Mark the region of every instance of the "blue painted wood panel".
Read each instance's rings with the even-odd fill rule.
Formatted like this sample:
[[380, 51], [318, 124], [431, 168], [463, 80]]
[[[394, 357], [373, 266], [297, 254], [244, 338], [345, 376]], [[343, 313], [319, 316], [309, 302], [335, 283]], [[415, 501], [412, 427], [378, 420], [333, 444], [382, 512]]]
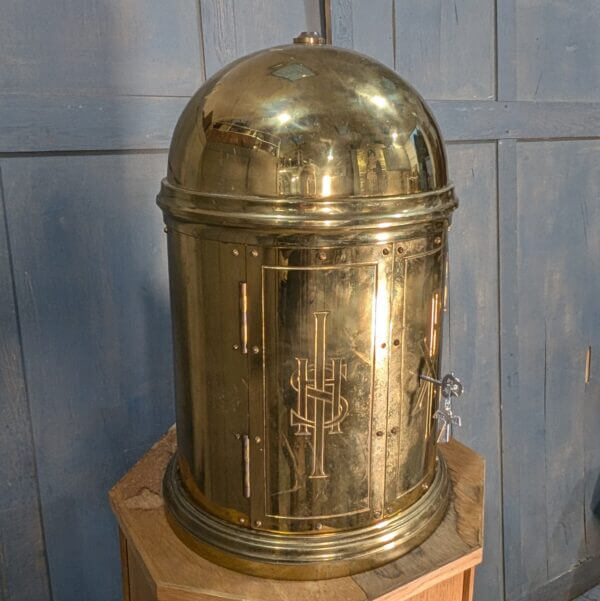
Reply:
[[454, 403], [456, 412], [462, 416], [463, 426], [456, 431], [456, 437], [483, 455], [486, 461], [484, 561], [477, 571], [475, 598], [479, 601], [503, 599], [503, 568], [500, 443], [498, 282], [496, 147], [494, 143], [479, 144], [453, 144], [448, 147], [449, 170], [459, 198], [459, 207], [454, 215], [449, 238], [449, 254], [450, 260], [447, 309], [444, 315], [445, 336], [443, 354], [443, 373], [454, 371], [461, 379], [465, 387], [465, 394]]
[[172, 365], [165, 239], [161, 214], [154, 201], [161, 175], [167, 170], [165, 153], [10, 158], [1, 161], [27, 378], [48, 559], [55, 601], [112, 601], [121, 598], [116, 524], [107, 503], [107, 491], [173, 422]]
[[0, 169], [0, 450], [0, 600], [5, 601], [21, 601], [29, 600], [50, 601], [50, 592], [41, 519], [34, 451], [25, 378], [23, 370], [18, 315], [14, 295], [14, 283], [12, 279], [10, 246], [6, 228], [2, 173]]
[[332, 35], [333, 43], [337, 46], [352, 49], [375, 58], [389, 67], [394, 68], [395, 61], [394, 50], [394, 0], [381, 0], [377, 2], [354, 2], [350, 0], [332, 0]]
[[302, 31], [321, 31], [319, 0], [307, 0], [291, 2], [287, 0], [201, 0], [201, 13], [206, 73], [209, 77], [228, 63], [242, 56], [267, 47], [292, 43], [294, 38]]
[[508, 599], [527, 597], [539, 586], [571, 570], [588, 558], [598, 555], [600, 520], [592, 509], [600, 475], [598, 389], [598, 373], [591, 374], [590, 384], [585, 382], [585, 363], [588, 346], [596, 347], [600, 321], [600, 247], [596, 233], [600, 226], [600, 211], [598, 205], [600, 143], [596, 141], [517, 143], [513, 157], [516, 161], [515, 196], [507, 196], [500, 208], [512, 225], [502, 230], [501, 247], [515, 249], [501, 281], [504, 302], [513, 309], [502, 318], [512, 321], [501, 356], [508, 368], [502, 382], [504, 454], [504, 514], [506, 550], [506, 587]]
[[395, 68], [402, 75], [427, 99], [457, 99], [472, 100], [493, 99], [495, 95], [495, 3], [491, 0], [395, 0]]
[[516, 0], [515, 5], [517, 90], [517, 98], [526, 100], [583, 101], [600, 101], [600, 4], [595, 0], [580, 0], [576, 2], [549, 0]]
[[0, 90], [2, 94], [22, 93], [67, 95], [71, 94], [190, 95], [201, 82], [198, 4], [195, 0], [129, 0], [125, 2], [107, 2], [102, 0], [8, 0], [2, 3], [2, 16], [0, 22]]

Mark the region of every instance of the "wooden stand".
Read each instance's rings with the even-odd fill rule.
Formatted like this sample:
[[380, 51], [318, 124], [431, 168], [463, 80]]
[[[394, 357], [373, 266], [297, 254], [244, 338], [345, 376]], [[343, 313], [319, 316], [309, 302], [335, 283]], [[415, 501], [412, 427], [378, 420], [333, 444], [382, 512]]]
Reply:
[[482, 537], [484, 461], [481, 457], [456, 441], [441, 446], [453, 483], [452, 503], [444, 520], [430, 538], [410, 553], [383, 567], [351, 577], [311, 582], [294, 582], [263, 579], [245, 575], [217, 566], [200, 557], [183, 544], [170, 529], [164, 514], [161, 486], [164, 470], [176, 446], [175, 433], [173, 428], [114, 486], [109, 495], [111, 504], [120, 526], [124, 601], [306, 601], [363, 601], [368, 600], [391, 601], [468, 601], [472, 599], [475, 566], [482, 561]]

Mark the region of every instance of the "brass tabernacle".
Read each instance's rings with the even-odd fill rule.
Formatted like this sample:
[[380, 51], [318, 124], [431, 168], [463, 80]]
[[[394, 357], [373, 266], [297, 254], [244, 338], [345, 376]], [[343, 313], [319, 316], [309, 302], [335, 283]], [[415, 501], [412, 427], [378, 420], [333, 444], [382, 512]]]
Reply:
[[[175, 360], [178, 451], [164, 478], [164, 497], [170, 522], [180, 537], [201, 554], [218, 563], [260, 576], [293, 579], [321, 579], [350, 574], [386, 563], [418, 545], [437, 527], [447, 508], [450, 484], [444, 462], [436, 451], [438, 433], [443, 439], [456, 421], [449, 402], [462, 389], [453, 375], [439, 380], [448, 224], [457, 201], [448, 179], [446, 158], [439, 129], [420, 95], [388, 67], [358, 53], [325, 45], [318, 34], [304, 32], [290, 45], [267, 49], [237, 60], [209, 79], [190, 100], [175, 128], [165, 177], [158, 199], [167, 227]], [[441, 384], [446, 403], [438, 409]]]

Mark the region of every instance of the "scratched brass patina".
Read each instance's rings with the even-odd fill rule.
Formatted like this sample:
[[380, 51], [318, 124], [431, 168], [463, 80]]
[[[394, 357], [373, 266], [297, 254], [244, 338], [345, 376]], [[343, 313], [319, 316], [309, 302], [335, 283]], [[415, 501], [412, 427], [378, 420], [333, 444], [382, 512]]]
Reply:
[[422, 542], [440, 522], [448, 504], [449, 484], [445, 466], [436, 452], [437, 387], [425, 378], [439, 379], [448, 223], [457, 202], [446, 172], [446, 159], [438, 127], [421, 97], [392, 70], [360, 54], [322, 44], [317, 35], [302, 33], [293, 44], [269, 49], [237, 60], [209, 79], [189, 102], [174, 131], [167, 170], [158, 199], [167, 226], [175, 359], [178, 452], [165, 476], [164, 491], [169, 518], [176, 532], [194, 549], [218, 563], [263, 576], [298, 579], [337, 577], [373, 567], [391, 560]]

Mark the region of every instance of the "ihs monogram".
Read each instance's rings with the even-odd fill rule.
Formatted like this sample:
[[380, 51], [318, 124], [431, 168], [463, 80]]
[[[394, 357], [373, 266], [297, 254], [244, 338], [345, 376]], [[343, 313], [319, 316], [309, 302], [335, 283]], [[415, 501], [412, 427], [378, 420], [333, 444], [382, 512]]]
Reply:
[[327, 478], [324, 468], [325, 448], [325, 434], [341, 434], [340, 425], [347, 416], [349, 407], [348, 402], [341, 394], [341, 384], [346, 380], [347, 364], [340, 358], [327, 358], [326, 349], [326, 328], [328, 311], [314, 312], [314, 359], [312, 364], [305, 358], [296, 358], [297, 369], [291, 376], [291, 386], [297, 393], [297, 401], [296, 408], [290, 410], [290, 425], [296, 428], [295, 436], [312, 436], [312, 470], [308, 478]]

